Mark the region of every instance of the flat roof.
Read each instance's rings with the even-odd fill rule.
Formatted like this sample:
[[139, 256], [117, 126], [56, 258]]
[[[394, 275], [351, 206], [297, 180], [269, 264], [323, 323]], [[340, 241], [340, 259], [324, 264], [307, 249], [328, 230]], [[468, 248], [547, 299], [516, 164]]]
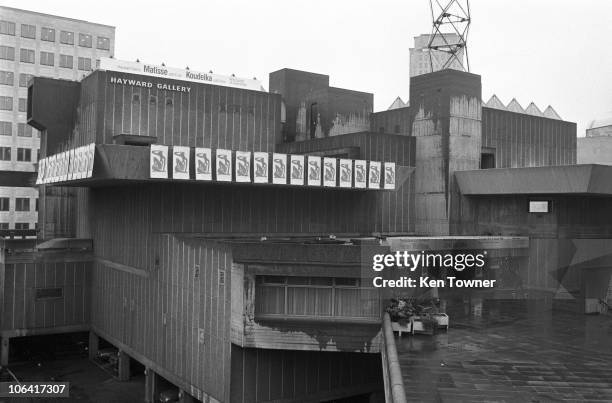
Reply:
[[67, 20], [75, 22], [84, 23], [115, 29], [116, 27], [112, 25], [103, 24], [89, 21], [62, 16], [34, 11], [16, 8], [5, 6], [0, 6], [0, 9], [5, 9], [10, 10], [14, 12], [20, 13], [24, 13], [54, 18]]
[[486, 169], [454, 172], [462, 195], [470, 196], [513, 195], [517, 194], [526, 195], [576, 195], [599, 196], [612, 196], [612, 166], [592, 164], [581, 164], [577, 165], [552, 166], [517, 168]]

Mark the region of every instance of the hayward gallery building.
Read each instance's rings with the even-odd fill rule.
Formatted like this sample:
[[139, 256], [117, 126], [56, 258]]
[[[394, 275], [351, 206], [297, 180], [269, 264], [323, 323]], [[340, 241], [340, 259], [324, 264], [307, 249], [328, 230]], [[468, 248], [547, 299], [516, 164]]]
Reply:
[[576, 165], [576, 125], [572, 122], [482, 105], [480, 75], [446, 69], [410, 79], [410, 106], [372, 114], [373, 95], [329, 86], [329, 76], [283, 68], [270, 74], [268, 93], [249, 80], [211, 77], [183, 78], [143, 70], [138, 64], [108, 60], [81, 82], [35, 78], [28, 89], [28, 123], [41, 131], [39, 239], [34, 244], [16, 240], [3, 241], [2, 365], [9, 363], [11, 339], [26, 335], [90, 331], [90, 354], [94, 355], [102, 339], [119, 349], [119, 379], [129, 379], [131, 359], [146, 367], [146, 400], [156, 399], [161, 378], [183, 390], [183, 399], [230, 402], [324, 400], [367, 394], [380, 397], [388, 371], [380, 320], [388, 297], [422, 292], [397, 289], [381, 293], [364, 280], [364, 251], [488, 251], [487, 268], [467, 276], [497, 280], [493, 288], [469, 290], [458, 296], [444, 289], [436, 290], [444, 305], [471, 304], [485, 312], [490, 301], [536, 299], [549, 308], [593, 313], [609, 296], [610, 264], [605, 241], [612, 233], [612, 166]]

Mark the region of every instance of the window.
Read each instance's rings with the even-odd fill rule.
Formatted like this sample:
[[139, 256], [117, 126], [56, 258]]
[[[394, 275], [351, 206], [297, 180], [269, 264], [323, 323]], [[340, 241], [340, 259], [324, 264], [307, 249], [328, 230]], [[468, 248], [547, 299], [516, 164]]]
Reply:
[[43, 27], [42, 29], [41, 27], [41, 40], [45, 41], [54, 42], [55, 42], [55, 29]]
[[15, 28], [16, 26], [14, 22], [6, 21], [4, 20], [0, 20], [0, 34], [10, 35], [14, 36], [15, 34]]
[[17, 151], [17, 161], [26, 162], [31, 162], [31, 149], [27, 148], [18, 148]]
[[74, 45], [74, 33], [69, 31], [61, 31], [60, 34], [60, 43], [64, 44], [73, 45]]
[[0, 59], [8, 60], [13, 61], [15, 60], [15, 49], [14, 47], [6, 46], [0, 46]]
[[30, 74], [27, 74], [23, 73], [19, 75], [19, 86], [22, 87], [27, 87], [29, 82], [34, 76]]
[[0, 147], [0, 160], [5, 161], [11, 161], [11, 148], [9, 147]]
[[30, 211], [30, 199], [28, 198], [21, 198], [17, 197], [15, 200], [15, 211]]
[[78, 68], [79, 70], [90, 71], [91, 69], [91, 60], [92, 59], [79, 57], [78, 60]]
[[84, 34], [80, 33], [79, 36], [79, 46], [91, 48], [92, 46], [92, 36], [89, 34]]
[[29, 229], [29, 223], [15, 223], [15, 229], [18, 230], [25, 230]]
[[20, 49], [20, 62], [27, 63], [35, 63], [35, 54], [34, 50], [28, 49], [22, 49], [24, 48]]
[[[18, 123], [18, 136], [21, 137], [32, 137], [32, 127], [28, 125], [25, 123]], [[18, 153], [18, 161], [19, 159], [19, 151]], [[22, 149], [17, 149], [20, 150], [24, 150]]]
[[10, 86], [14, 85], [14, 73], [9, 71], [0, 71], [0, 84], [5, 85], [10, 85]]
[[11, 111], [13, 110], [13, 99], [12, 97], [4, 96], [0, 96], [0, 110], [4, 110]]
[[46, 52], [42, 51], [40, 53], [40, 59], [39, 61], [41, 65], [52, 66], [54, 66], [54, 54], [50, 52]]
[[35, 39], [36, 35], [36, 26], [32, 25], [25, 24], [21, 24], [21, 37], [33, 39]]
[[10, 198], [6, 197], [1, 197], [0, 200], [0, 211], [9, 211], [10, 207]]
[[0, 121], [0, 135], [9, 136], [13, 135], [12, 134], [12, 122], [6, 121]]
[[105, 37], [98, 36], [97, 39], [97, 49], [105, 50], [109, 50], [110, 48], [110, 39]]
[[[256, 317], [265, 318], [290, 317], [315, 318], [325, 318], [333, 320], [338, 317], [360, 319], [378, 320], [380, 313], [380, 300], [378, 291], [361, 286], [359, 278], [301, 277], [257, 276], [255, 292], [255, 313]], [[355, 304], [355, 300], [360, 302]]]
[[35, 201], [35, 211], [37, 211], [38, 213], [39, 207], [39, 198], [36, 198]]
[[0, 223], [0, 230], [8, 230], [9, 228], [9, 223], [5, 222], [1, 222], [3, 223]]
[[18, 101], [18, 111], [21, 112], [27, 112], [27, 99], [25, 98], [19, 98]]
[[72, 69], [73, 67], [73, 56], [69, 55], [64, 55], [60, 54], [60, 56], [59, 67], [64, 68], [68, 68]]

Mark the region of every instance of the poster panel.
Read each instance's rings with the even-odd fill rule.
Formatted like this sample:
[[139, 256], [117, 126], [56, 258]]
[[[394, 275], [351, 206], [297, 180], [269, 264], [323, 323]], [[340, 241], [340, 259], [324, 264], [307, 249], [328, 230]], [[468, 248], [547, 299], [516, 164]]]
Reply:
[[235, 174], [236, 182], [251, 182], [251, 152], [241, 151], [236, 151]]
[[396, 166], [394, 162], [385, 162], [384, 165], [384, 189], [390, 190], [394, 190], [395, 189], [396, 179]]
[[373, 189], [380, 189], [381, 179], [381, 162], [375, 161], [369, 161], [368, 180], [368, 188]]
[[254, 152], [253, 165], [253, 169], [254, 183], [269, 183], [269, 154], [266, 152]]
[[273, 153], [272, 169], [273, 183], [276, 184], [287, 184], [287, 154]]
[[335, 187], [337, 184], [337, 158], [329, 158], [325, 157], [323, 160], [323, 185], [327, 187]]
[[340, 159], [339, 164], [339, 179], [340, 187], [350, 188], [352, 185], [353, 168], [351, 159]]
[[175, 179], [186, 180], [190, 179], [190, 148], [182, 146], [173, 146], [172, 149], [173, 160], [172, 167], [172, 178]]
[[196, 180], [204, 180], [208, 181], [212, 180], [212, 150], [209, 148], [195, 148], [195, 174]]
[[[153, 144], [150, 148], [150, 178], [168, 178], [168, 146]], [[79, 157], [77, 151], [77, 160], [76, 165], [75, 176], [78, 176]]]
[[303, 155], [290, 155], [290, 184], [295, 185], [304, 185], [304, 161], [305, 159]]
[[217, 149], [216, 152], [215, 164], [216, 166], [216, 180], [221, 181], [230, 182], [232, 179], [232, 151], [224, 149]]

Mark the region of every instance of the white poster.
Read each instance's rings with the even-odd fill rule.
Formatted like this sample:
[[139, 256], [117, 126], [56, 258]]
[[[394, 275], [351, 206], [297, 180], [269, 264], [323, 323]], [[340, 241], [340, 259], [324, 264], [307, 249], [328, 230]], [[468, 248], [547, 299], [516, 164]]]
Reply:
[[47, 178], [48, 162], [48, 158], [44, 158], [41, 162], [39, 166], [39, 172], [41, 172], [40, 184], [44, 184], [47, 183]]
[[290, 184], [295, 185], [304, 185], [304, 161], [305, 159], [303, 155], [290, 155]]
[[384, 173], [384, 189], [393, 190], [395, 189], [396, 174], [396, 170], [395, 163], [393, 162], [385, 162], [384, 165], [385, 172]]
[[269, 183], [269, 154], [266, 152], [254, 152], [253, 164], [254, 182], [257, 183]]
[[307, 156], [308, 166], [308, 179], [307, 183], [311, 186], [321, 186], [321, 157], [315, 156]]
[[81, 179], [85, 177], [86, 176], [87, 158], [86, 151], [86, 147], [81, 146], [77, 150], [79, 156], [78, 159], [79, 163], [78, 174], [78, 178]]
[[240, 151], [236, 151], [235, 174], [236, 182], [251, 182], [251, 152]]
[[182, 146], [173, 146], [172, 150], [173, 158], [172, 179], [179, 179], [183, 180], [190, 179], [189, 170], [190, 172], [190, 148]]
[[75, 153], [75, 149], [71, 149], [69, 153], [69, 164], [68, 177], [67, 175], [68, 180], [72, 180], [75, 179], [76, 158]]
[[[168, 146], [152, 144], [150, 150], [150, 178], [168, 178]], [[78, 165], [78, 156], [77, 158], [77, 167]]]
[[195, 148], [195, 174], [196, 180], [212, 180], [212, 150], [209, 148]]
[[337, 166], [337, 162], [336, 158], [327, 158], [327, 157], [323, 159], [323, 185], [327, 187], [335, 187], [337, 184], [337, 172], [336, 174]]
[[68, 170], [69, 166], [69, 154], [66, 150], [65, 152], [62, 152], [62, 164], [61, 181], [66, 181], [67, 179]]
[[88, 145], [88, 160], [86, 177], [90, 179], [93, 175], [93, 171], [95, 154], [95, 143], [93, 143]]
[[287, 154], [273, 153], [272, 169], [273, 181], [274, 184], [287, 184]]
[[372, 189], [380, 189], [381, 167], [381, 162], [373, 161], [369, 161], [368, 183], [368, 187]]
[[216, 180], [230, 182], [232, 179], [232, 151], [224, 149], [216, 149]]
[[51, 182], [53, 183], [57, 182], [58, 172], [58, 159], [57, 155], [53, 155], [51, 160], [52, 172]]
[[366, 178], [367, 176], [366, 172], [367, 166], [367, 162], [364, 160], [354, 160], [354, 184], [356, 188], [365, 188], [367, 184]]
[[340, 187], [346, 187], [350, 188], [352, 185], [352, 173], [353, 169], [352, 164], [352, 159], [340, 159], [339, 164], [339, 179]]

